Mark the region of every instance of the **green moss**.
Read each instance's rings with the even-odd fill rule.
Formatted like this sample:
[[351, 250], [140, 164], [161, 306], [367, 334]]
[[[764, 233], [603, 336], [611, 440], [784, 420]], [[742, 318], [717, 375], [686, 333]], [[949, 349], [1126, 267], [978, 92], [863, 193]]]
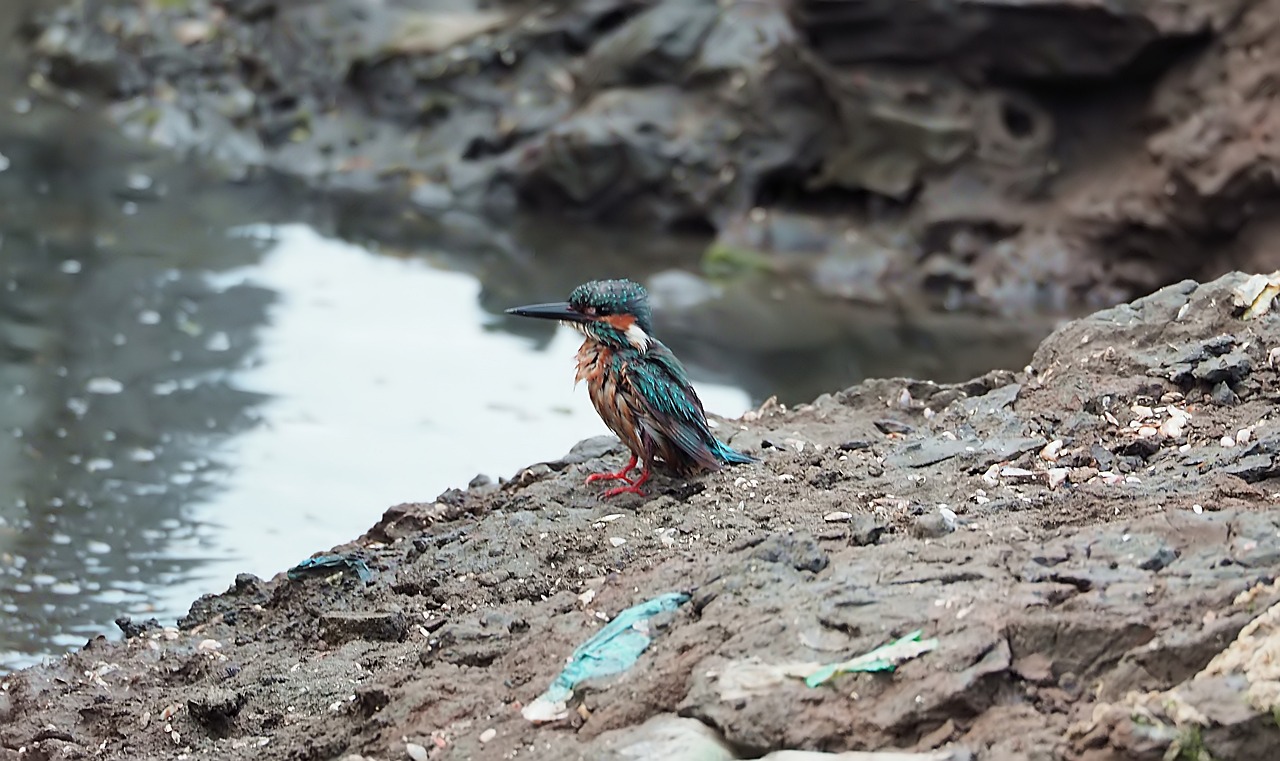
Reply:
[[718, 278], [734, 277], [753, 273], [766, 272], [771, 269], [771, 259], [764, 253], [753, 249], [739, 248], [718, 242], [712, 244], [703, 255], [702, 264], [703, 270], [708, 276]]

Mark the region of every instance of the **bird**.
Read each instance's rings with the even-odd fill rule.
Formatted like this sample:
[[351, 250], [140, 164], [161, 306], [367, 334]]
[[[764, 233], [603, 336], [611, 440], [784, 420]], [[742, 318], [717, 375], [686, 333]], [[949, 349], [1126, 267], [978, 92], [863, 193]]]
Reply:
[[[642, 495], [655, 467], [682, 477], [718, 470], [724, 465], [753, 463], [758, 460], [721, 442], [711, 431], [701, 402], [682, 363], [654, 334], [648, 294], [643, 286], [626, 278], [590, 281], [573, 289], [567, 301], [507, 308], [506, 314], [559, 321], [582, 334], [586, 338], [576, 354], [576, 383], [585, 381], [594, 407], [606, 426], [630, 449], [630, 459], [620, 471], [591, 474], [585, 482], [621, 481], [625, 484], [603, 492], [604, 499], [627, 493]], [[628, 476], [639, 464], [641, 471], [635, 479]]]

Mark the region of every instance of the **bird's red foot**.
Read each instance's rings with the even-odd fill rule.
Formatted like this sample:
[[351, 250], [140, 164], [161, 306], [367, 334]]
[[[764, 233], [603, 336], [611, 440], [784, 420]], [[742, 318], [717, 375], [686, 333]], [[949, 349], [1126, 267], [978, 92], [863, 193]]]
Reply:
[[642, 497], [646, 495], [644, 491], [639, 485], [631, 484], [631, 485], [612, 488], [606, 491], [602, 494], [602, 498], [609, 498], [617, 496], [624, 493], [632, 493]]
[[609, 473], [609, 472], [593, 474], [587, 477], [585, 483], [590, 484], [598, 481], [611, 480], [621, 480], [631, 484], [631, 481], [626, 475], [637, 465], [637, 458], [633, 455], [624, 467], [619, 471], [615, 473]]
[[649, 480], [651, 474], [647, 466], [634, 482], [628, 482], [628, 486], [621, 486], [610, 489], [603, 493], [602, 498], [608, 498], [620, 495], [626, 493], [631, 493], [644, 497], [645, 493], [641, 487], [645, 483]]

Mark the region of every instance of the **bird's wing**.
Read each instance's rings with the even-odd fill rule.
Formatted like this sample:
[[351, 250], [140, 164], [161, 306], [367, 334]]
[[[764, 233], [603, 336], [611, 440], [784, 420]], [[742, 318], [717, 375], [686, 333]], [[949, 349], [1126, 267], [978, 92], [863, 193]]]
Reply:
[[691, 459], [708, 468], [715, 468], [719, 464], [710, 447], [714, 437], [706, 421], [703, 405], [693, 388], [681, 363], [666, 347], [657, 341], [653, 341], [641, 361], [628, 363], [630, 379], [654, 421], [652, 425], [642, 420], [641, 425], [651, 425], [650, 435], [660, 434], [684, 451]]

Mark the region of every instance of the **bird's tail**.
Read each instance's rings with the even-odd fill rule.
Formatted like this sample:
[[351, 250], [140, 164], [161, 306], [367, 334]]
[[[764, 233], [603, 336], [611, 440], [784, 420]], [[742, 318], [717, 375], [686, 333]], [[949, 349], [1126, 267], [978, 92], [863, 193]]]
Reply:
[[745, 464], [759, 462], [756, 458], [737, 451], [731, 447], [717, 440], [715, 440], [713, 450], [716, 457], [722, 462], [728, 464]]

